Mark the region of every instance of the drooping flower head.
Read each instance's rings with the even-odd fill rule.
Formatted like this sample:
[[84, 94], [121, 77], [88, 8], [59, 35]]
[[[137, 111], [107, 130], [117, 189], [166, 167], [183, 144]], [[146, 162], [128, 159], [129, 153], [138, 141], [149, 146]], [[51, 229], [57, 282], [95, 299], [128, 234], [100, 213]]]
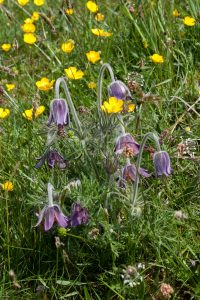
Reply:
[[113, 82], [108, 86], [108, 90], [110, 97], [114, 97], [118, 99], [127, 100], [131, 100], [132, 98], [131, 94], [128, 88], [122, 81], [118, 80]]
[[139, 152], [140, 146], [133, 138], [130, 134], [124, 134], [118, 138], [116, 143], [115, 150], [114, 150], [116, 154], [123, 154], [127, 157], [129, 157], [137, 155]]
[[55, 222], [60, 226], [63, 227], [67, 227], [68, 223], [67, 221], [67, 217], [63, 214], [59, 206], [60, 205], [55, 204], [52, 206], [45, 206], [42, 210], [40, 214], [39, 213], [38, 221], [34, 227], [36, 227], [40, 225], [43, 220], [44, 220], [44, 231], [47, 231], [51, 229]]
[[38, 170], [47, 160], [47, 164], [50, 169], [55, 168], [53, 167], [58, 166], [59, 169], [65, 169], [67, 166], [67, 160], [62, 156], [55, 150], [48, 150], [43, 156], [37, 159], [39, 160], [35, 166]]
[[75, 227], [82, 224], [87, 224], [89, 219], [88, 213], [85, 207], [84, 209], [79, 203], [74, 203], [72, 206], [71, 213], [71, 215], [68, 219], [70, 220], [70, 225], [73, 227]]
[[[137, 171], [135, 165], [131, 164], [128, 164], [123, 168], [122, 173], [122, 177], [124, 180], [134, 182], [136, 178], [136, 173]], [[139, 174], [143, 176], [144, 177], [148, 177], [152, 176], [147, 172], [148, 171], [142, 168], [139, 169]]]
[[172, 172], [172, 170], [169, 156], [167, 152], [165, 151], [158, 151], [160, 152], [155, 152], [153, 158], [154, 165], [156, 174], [156, 176], [163, 176], [161, 175], [169, 176]]
[[49, 119], [47, 124], [48, 126], [52, 124], [53, 123], [58, 126], [68, 126], [70, 122], [69, 113], [69, 111], [67, 103], [65, 100], [66, 99], [55, 99], [51, 101], [50, 108], [50, 112]]

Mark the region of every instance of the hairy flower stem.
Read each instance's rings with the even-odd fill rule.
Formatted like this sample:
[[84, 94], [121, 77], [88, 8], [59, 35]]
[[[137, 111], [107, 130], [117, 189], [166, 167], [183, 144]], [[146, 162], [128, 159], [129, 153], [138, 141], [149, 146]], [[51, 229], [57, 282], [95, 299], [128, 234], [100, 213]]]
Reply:
[[139, 152], [136, 164], [136, 176], [133, 188], [132, 201], [132, 203], [133, 207], [134, 207], [137, 201], [138, 188], [139, 180], [139, 171], [141, 163], [143, 151], [147, 140], [149, 139], [154, 141], [156, 145], [157, 151], [161, 151], [159, 140], [157, 136], [154, 133], [150, 132], [144, 135], [140, 148], [140, 152]]
[[53, 204], [53, 185], [50, 183], [48, 183], [47, 192], [48, 190], [48, 200], [49, 206], [51, 206], [52, 208]]
[[61, 77], [56, 80], [55, 89], [55, 97], [56, 99], [60, 99], [60, 94], [59, 89], [60, 91], [60, 85], [62, 84], [65, 94], [68, 106], [69, 106], [71, 114], [72, 114], [77, 130], [80, 134], [82, 139], [83, 135], [83, 133], [81, 124], [76, 112], [76, 110], [73, 103], [69, 90], [67, 86], [67, 84], [64, 78], [62, 77]]
[[98, 89], [97, 93], [98, 105], [98, 109], [100, 114], [102, 102], [102, 89], [104, 74], [105, 70], [107, 69], [109, 72], [111, 80], [111, 82], [115, 82], [115, 79], [113, 71], [111, 66], [109, 65], [111, 64], [106, 63], [104, 64], [103, 64], [100, 70], [98, 78]]

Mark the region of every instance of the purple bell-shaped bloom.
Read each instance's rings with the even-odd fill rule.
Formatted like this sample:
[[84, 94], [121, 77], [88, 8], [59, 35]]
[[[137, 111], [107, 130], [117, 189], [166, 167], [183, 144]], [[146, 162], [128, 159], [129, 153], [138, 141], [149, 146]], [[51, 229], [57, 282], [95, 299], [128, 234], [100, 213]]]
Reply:
[[117, 139], [117, 140], [115, 148], [115, 153], [117, 154], [121, 154], [123, 153], [126, 157], [130, 157], [134, 156], [138, 154], [140, 149], [140, 145], [136, 142], [130, 134], [125, 134], [121, 136]]
[[131, 94], [128, 88], [122, 81], [118, 80], [113, 82], [108, 86], [108, 92], [110, 96], [110, 97], [114, 97], [118, 99], [127, 100], [131, 100], [132, 98]]
[[53, 123], [59, 127], [62, 126], [68, 126], [70, 122], [69, 115], [69, 111], [67, 103], [64, 99], [55, 99], [51, 101], [50, 108], [50, 112], [49, 119], [47, 124], [48, 126], [52, 124]]
[[156, 174], [156, 176], [163, 176], [161, 175], [169, 176], [172, 172], [172, 170], [169, 156], [167, 152], [165, 151], [158, 151], [160, 152], [155, 152], [153, 158], [154, 165]]
[[45, 162], [46, 160], [48, 165], [50, 169], [54, 168], [57, 165], [59, 169], [64, 169], [66, 168], [68, 164], [66, 159], [62, 156], [55, 150], [48, 150], [43, 156], [37, 159], [39, 160], [35, 166], [37, 169], [41, 167]]
[[[136, 178], [136, 169], [135, 165], [129, 164], [128, 164], [123, 168], [122, 173], [122, 177], [124, 180], [134, 182]], [[143, 176], [144, 177], [148, 177], [152, 176], [147, 172], [148, 171], [142, 168], [139, 168], [139, 174]]]
[[51, 206], [45, 206], [40, 213], [38, 217], [38, 221], [36, 225], [33, 227], [36, 227], [40, 225], [43, 220], [44, 220], [44, 230], [46, 231], [50, 230], [55, 222], [60, 226], [63, 227], [67, 227], [68, 225], [68, 219], [62, 212], [59, 206], [55, 204]]
[[89, 219], [88, 213], [86, 209], [82, 207], [81, 206], [79, 203], [74, 203], [72, 206], [71, 215], [69, 219], [70, 219], [70, 225], [73, 227], [75, 227], [82, 224], [87, 224]]

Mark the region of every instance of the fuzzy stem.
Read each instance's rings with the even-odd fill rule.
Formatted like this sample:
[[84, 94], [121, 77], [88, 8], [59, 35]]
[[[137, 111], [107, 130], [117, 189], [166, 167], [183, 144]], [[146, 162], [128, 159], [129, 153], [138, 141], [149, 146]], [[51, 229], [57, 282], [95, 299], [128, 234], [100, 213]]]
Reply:
[[139, 171], [142, 158], [143, 151], [147, 140], [149, 139], [154, 141], [156, 145], [157, 151], [161, 151], [161, 150], [158, 137], [153, 133], [152, 132], [148, 132], [143, 138], [140, 148], [140, 152], [139, 152], [136, 164], [136, 176], [134, 184], [132, 200], [133, 207], [135, 206], [137, 199], [138, 190], [139, 178]]
[[55, 89], [55, 97], [56, 99], [60, 99], [60, 91], [59, 93], [60, 88], [60, 84], [62, 84], [65, 94], [67, 102], [68, 105], [73, 116], [76, 127], [78, 132], [80, 133], [81, 137], [83, 137], [83, 134], [81, 124], [76, 112], [71, 96], [65, 80], [63, 77], [61, 77], [56, 80]]
[[47, 192], [48, 190], [48, 202], [50, 207], [54, 206], [53, 205], [53, 185], [50, 183], [48, 183]]
[[98, 109], [100, 114], [100, 111], [102, 103], [102, 91], [103, 79], [104, 73], [106, 69], [108, 70], [111, 78], [111, 82], [115, 82], [115, 79], [113, 71], [111, 66], [109, 65], [111, 64], [106, 63], [104, 64], [103, 64], [100, 70], [98, 80], [98, 89], [97, 93], [98, 105]]

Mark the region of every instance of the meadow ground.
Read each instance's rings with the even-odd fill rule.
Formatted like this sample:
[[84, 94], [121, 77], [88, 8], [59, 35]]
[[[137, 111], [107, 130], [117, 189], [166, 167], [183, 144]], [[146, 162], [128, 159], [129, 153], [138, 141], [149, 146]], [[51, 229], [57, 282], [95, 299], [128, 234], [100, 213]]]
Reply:
[[112, 299], [151, 299], [155, 300], [170, 299], [200, 299], [200, 197], [199, 154], [200, 123], [200, 0], [149, 0], [111, 1], [105, 0], [96, 2], [79, 0], [73, 2], [44, 0], [0, 0], [0, 205], [0, 299], [83, 299], [87, 300]]

